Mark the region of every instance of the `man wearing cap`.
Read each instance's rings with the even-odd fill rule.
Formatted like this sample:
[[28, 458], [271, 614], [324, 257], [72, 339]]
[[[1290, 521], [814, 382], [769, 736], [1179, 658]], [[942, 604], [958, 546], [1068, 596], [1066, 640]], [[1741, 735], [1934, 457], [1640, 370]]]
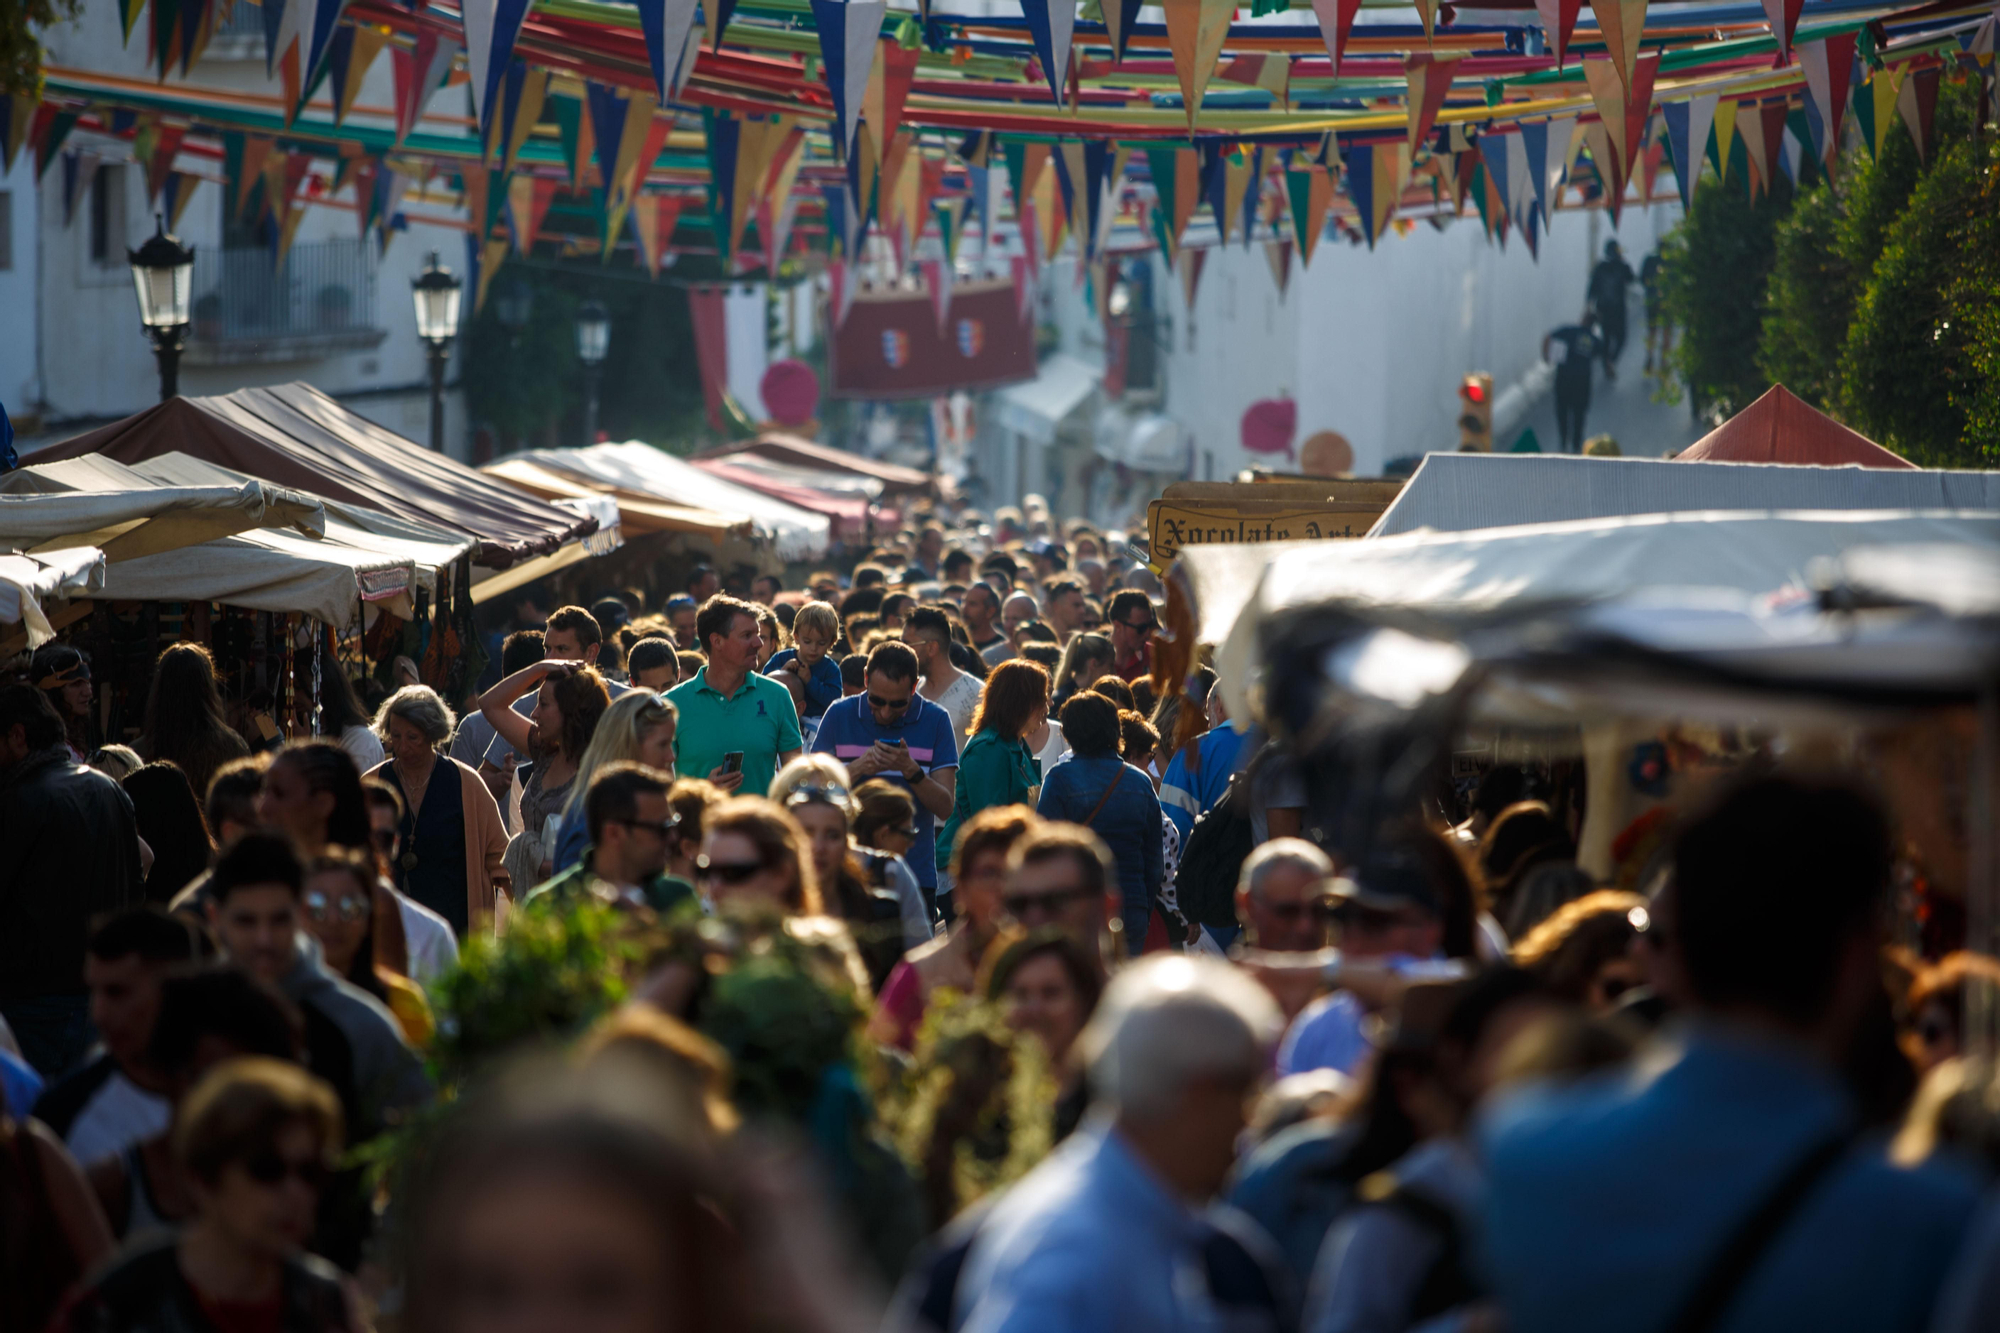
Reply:
[[[1344, 960], [1376, 959], [1415, 976], [1429, 971], [1425, 964], [1438, 957], [1443, 937], [1442, 907], [1428, 875], [1414, 857], [1399, 849], [1373, 859], [1330, 885], [1336, 941]], [[1290, 1025], [1278, 1052], [1277, 1071], [1280, 1077], [1323, 1067], [1352, 1075], [1372, 1049], [1365, 1031], [1366, 1007], [1352, 991], [1338, 990], [1308, 1005]]]
[[524, 901], [527, 908], [565, 910], [587, 899], [624, 907], [643, 906], [663, 914], [694, 895], [693, 885], [664, 873], [675, 843], [678, 821], [667, 799], [671, 776], [629, 761], [606, 766], [593, 777], [585, 797], [585, 819], [591, 845], [575, 865], [532, 890]]

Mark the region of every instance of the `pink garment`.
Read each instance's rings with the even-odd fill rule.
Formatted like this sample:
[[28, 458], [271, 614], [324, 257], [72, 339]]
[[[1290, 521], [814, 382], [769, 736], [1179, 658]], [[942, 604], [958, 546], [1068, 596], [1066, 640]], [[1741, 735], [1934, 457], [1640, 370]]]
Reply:
[[891, 1038], [903, 1050], [913, 1050], [915, 1037], [926, 1009], [926, 998], [922, 982], [916, 970], [908, 960], [898, 961], [885, 983], [878, 999], [879, 1010], [893, 1019], [895, 1026]]

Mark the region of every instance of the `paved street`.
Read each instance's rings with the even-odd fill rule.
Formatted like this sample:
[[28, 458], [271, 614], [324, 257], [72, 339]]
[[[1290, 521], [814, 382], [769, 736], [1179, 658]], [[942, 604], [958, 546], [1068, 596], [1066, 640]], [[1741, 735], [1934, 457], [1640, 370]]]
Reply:
[[[1607, 382], [1600, 369], [1593, 381], [1591, 404], [1585, 425], [1585, 439], [1601, 434], [1612, 434], [1626, 456], [1658, 456], [1687, 447], [1709, 431], [1708, 423], [1692, 421], [1683, 391], [1674, 383], [1675, 399], [1671, 402], [1655, 401], [1660, 381], [1642, 372], [1645, 354], [1643, 306], [1635, 291], [1629, 314], [1630, 335], [1617, 367], [1618, 379]], [[1522, 430], [1532, 428], [1544, 453], [1560, 452], [1553, 394], [1545, 393], [1536, 403], [1520, 427], [1494, 445], [1498, 449], [1510, 448]]]

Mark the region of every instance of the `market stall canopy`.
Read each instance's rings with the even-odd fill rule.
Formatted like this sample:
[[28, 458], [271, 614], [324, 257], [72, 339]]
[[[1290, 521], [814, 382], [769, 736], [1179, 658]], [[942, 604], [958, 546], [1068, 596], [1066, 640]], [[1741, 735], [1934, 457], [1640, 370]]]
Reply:
[[[374, 601], [407, 618], [414, 612], [410, 593], [420, 585], [419, 563], [462, 552], [458, 544], [420, 543], [405, 536], [385, 537], [343, 521], [312, 502], [321, 521], [318, 532], [274, 528], [252, 531], [107, 564], [103, 581], [88, 594], [102, 600], [213, 601], [255, 610], [305, 613], [344, 631], [358, 622], [360, 601]], [[160, 494], [163, 485], [141, 468], [151, 467], [168, 476], [199, 477], [208, 464], [172, 455], [132, 468], [101, 455], [21, 469], [3, 479], [10, 484], [25, 471], [35, 485], [66, 485], [76, 495], [124, 495], [148, 487]], [[300, 493], [272, 487], [296, 505], [313, 499]]]
[[893, 519], [887, 514], [877, 514], [870, 499], [864, 495], [844, 494], [823, 489], [803, 479], [789, 481], [764, 469], [740, 465], [732, 459], [695, 460], [693, 466], [717, 478], [827, 518], [831, 524], [831, 536], [846, 543], [863, 543], [870, 540], [873, 528], [878, 524], [888, 524], [893, 532]]
[[1729, 510], [1943, 510], [2000, 511], [2000, 472], [1812, 466], [1524, 454], [1432, 453], [1422, 464], [1369, 534], [1374, 539], [1427, 529], [1446, 532], [1637, 515]]
[[863, 457], [780, 432], [768, 432], [752, 440], [726, 444], [699, 452], [696, 460], [724, 459], [733, 463], [764, 459], [771, 463], [819, 471], [847, 474], [881, 483], [877, 494], [902, 495], [927, 493], [933, 489], [935, 478], [928, 472]]
[[1042, 359], [1036, 379], [1004, 388], [995, 395], [999, 425], [1042, 444], [1052, 443], [1065, 420], [1078, 409], [1097, 387], [1103, 374], [1100, 369], [1061, 352]]
[[[328, 518], [328, 533], [348, 544], [372, 546], [386, 553], [406, 555], [412, 564], [418, 590], [435, 592], [439, 573], [476, 549], [477, 543], [462, 533], [410, 520], [372, 508], [306, 496], [323, 504]], [[171, 485], [195, 484], [253, 480], [229, 469], [185, 454], [169, 453], [136, 465], [129, 470]]]
[[130, 465], [169, 452], [181, 452], [280, 485], [462, 532], [479, 541], [475, 563], [500, 568], [532, 556], [548, 554], [589, 532], [587, 520], [536, 499], [372, 423], [307, 384], [296, 382], [213, 397], [172, 399], [146, 411], [36, 453], [35, 464], [99, 453]]
[[1252, 717], [1252, 697], [1303, 696], [1285, 655], [1310, 641], [1321, 654], [1380, 629], [1404, 636], [1372, 660], [1323, 658], [1326, 672], [1405, 709], [1455, 684], [1470, 662], [1500, 651], [1549, 654], [1568, 636], [1615, 638], [1629, 648], [1699, 660], [1704, 670], [1744, 678], [1762, 673], [1863, 690], [1962, 688], [1974, 680], [1982, 658], [1940, 648], [1898, 625], [1864, 644], [1851, 623], [1787, 619], [1826, 582], [1825, 562], [1853, 558], [1858, 551], [1958, 548], [2000, 569], [2000, 514], [1946, 511], [1657, 513], [1454, 533], [1423, 532], [1349, 543], [1300, 542], [1186, 547], [1175, 569], [1196, 602], [1202, 640], [1221, 644], [1216, 665], [1232, 717]]
[[0, 547], [33, 551], [72, 547], [96, 547], [112, 562], [156, 554], [259, 527], [292, 527], [312, 537], [324, 532], [325, 513], [318, 499], [247, 477], [177, 482], [139, 476], [113, 463], [116, 473], [94, 467], [93, 459], [21, 467], [0, 476]]
[[669, 503], [691, 504], [720, 512], [748, 514], [760, 535], [774, 542], [777, 555], [784, 560], [808, 560], [824, 554], [830, 541], [830, 519], [713, 475], [688, 462], [637, 440], [618, 444], [601, 444], [582, 449], [531, 450], [515, 456], [603, 490], [634, 493]]
[[550, 501], [554, 506], [570, 510], [596, 523], [596, 530], [578, 542], [568, 544], [552, 553], [517, 562], [503, 570], [484, 568], [476, 570], [470, 592], [475, 603], [481, 603], [586, 559], [610, 553], [623, 545], [622, 512], [619, 502], [609, 494], [585, 493], [580, 495], [555, 498]]
[[25, 649], [30, 651], [53, 638], [55, 632], [40, 604], [50, 599], [87, 596], [104, 585], [106, 560], [102, 551], [93, 547], [73, 547], [32, 554], [0, 553], [0, 625], [21, 627], [0, 631], [0, 660]]
[[1866, 468], [1913, 469], [1916, 465], [1843, 425], [1803, 401], [1781, 385], [1777, 385], [1677, 456], [1674, 461], [1725, 461], [1834, 466], [1857, 465]]
[[712, 456], [698, 456], [692, 460], [695, 464], [718, 475], [749, 474], [777, 484], [806, 488], [842, 497], [877, 500], [885, 493], [885, 486], [878, 480], [861, 474], [831, 470], [783, 461], [752, 453], [737, 453]]
[[748, 514], [729, 513], [670, 503], [631, 492], [598, 487], [519, 456], [508, 456], [482, 468], [485, 473], [529, 494], [551, 502], [608, 494], [616, 503], [621, 527], [628, 538], [665, 532], [700, 536], [716, 542], [728, 536], [748, 533], [753, 525]]

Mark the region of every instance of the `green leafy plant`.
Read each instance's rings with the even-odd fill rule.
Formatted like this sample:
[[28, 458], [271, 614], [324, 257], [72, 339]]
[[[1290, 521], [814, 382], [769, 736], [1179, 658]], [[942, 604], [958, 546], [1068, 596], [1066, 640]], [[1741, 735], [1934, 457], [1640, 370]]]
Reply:
[[1727, 184], [1703, 183], [1684, 222], [1662, 242], [1662, 297], [1668, 317], [1684, 331], [1671, 357], [1698, 412], [1713, 408], [1726, 417], [1746, 406], [1770, 386], [1757, 361], [1768, 283], [1776, 258], [1778, 225], [1790, 209], [1794, 193], [1782, 175], [1753, 204], [1733, 176]]
[[39, 33], [56, 24], [75, 19], [80, 12], [81, 0], [0, 0], [0, 94], [36, 98], [41, 95], [44, 52]]

